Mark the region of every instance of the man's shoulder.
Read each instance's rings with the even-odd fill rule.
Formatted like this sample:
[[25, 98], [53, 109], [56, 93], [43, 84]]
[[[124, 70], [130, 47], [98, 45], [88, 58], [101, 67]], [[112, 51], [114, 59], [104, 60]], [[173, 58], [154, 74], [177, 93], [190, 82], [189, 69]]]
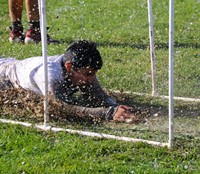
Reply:
[[[27, 65], [38, 66], [42, 66], [44, 61], [44, 57], [42, 56], [34, 56], [36, 57], [32, 57], [21, 60], [19, 62], [20, 65]], [[55, 56], [47, 56], [47, 60], [48, 64], [55, 64], [60, 62], [61, 56], [57, 55], [53, 55]]]
[[0, 65], [12, 63], [18, 61], [14, 58], [0, 58]]
[[49, 56], [48, 59], [48, 74], [51, 82], [52, 81], [61, 80], [61, 81], [63, 80], [62, 63], [61, 65], [62, 59], [62, 55], [56, 55], [54, 56]]
[[62, 61], [63, 55], [54, 55], [52, 56], [48, 56], [48, 61], [51, 62], [60, 63]]

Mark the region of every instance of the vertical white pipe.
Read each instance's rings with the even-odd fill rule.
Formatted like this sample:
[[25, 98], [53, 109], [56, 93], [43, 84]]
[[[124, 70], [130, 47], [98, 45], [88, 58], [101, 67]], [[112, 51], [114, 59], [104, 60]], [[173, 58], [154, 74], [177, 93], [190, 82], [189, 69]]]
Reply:
[[170, 0], [169, 3], [169, 148], [172, 148], [174, 144], [174, 133], [173, 128], [174, 110], [174, 75], [174, 0]]
[[46, 1], [44, 0], [39, 0], [40, 8], [40, 23], [41, 35], [42, 51], [43, 58], [44, 70], [44, 76], [45, 90], [44, 107], [44, 126], [49, 126], [49, 121], [48, 104], [48, 79], [47, 62], [47, 33], [46, 28], [47, 30], [46, 23]]
[[153, 25], [152, 4], [152, 0], [147, 0], [148, 6], [148, 14], [149, 28], [149, 32], [150, 46], [150, 50], [151, 64], [151, 68], [152, 84], [152, 96], [155, 96], [156, 94], [156, 67], [155, 53], [154, 48], [154, 32]]

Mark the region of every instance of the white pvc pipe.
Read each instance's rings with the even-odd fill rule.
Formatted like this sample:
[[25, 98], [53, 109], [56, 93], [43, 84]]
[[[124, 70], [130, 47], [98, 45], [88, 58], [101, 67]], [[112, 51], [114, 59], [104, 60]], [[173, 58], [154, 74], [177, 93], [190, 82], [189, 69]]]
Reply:
[[44, 131], [48, 131], [59, 132], [63, 131], [68, 133], [82, 135], [86, 136], [95, 137], [106, 139], [112, 139], [124, 141], [129, 142], [143, 142], [151, 145], [165, 147], [163, 146], [168, 146], [168, 143], [164, 143], [153, 141], [146, 140], [142, 139], [138, 139], [134, 138], [117, 136], [108, 134], [98, 133], [86, 131], [82, 131], [78, 130], [67, 129], [56, 127], [47, 126], [41, 125], [34, 125], [30, 123], [14, 121], [13, 120], [1, 119], [0, 118], [0, 122], [5, 123], [16, 124], [23, 125], [23, 126], [36, 128]]
[[170, 0], [169, 3], [169, 148], [172, 148], [174, 144], [174, 132], [173, 128], [174, 124], [173, 125], [174, 115], [174, 80], [174, 0]]
[[39, 0], [40, 4], [40, 24], [41, 34], [42, 50], [43, 59], [44, 69], [44, 83], [45, 87], [44, 104], [44, 125], [47, 126], [49, 125], [49, 121], [48, 104], [48, 79], [47, 62], [47, 34], [46, 15], [46, 1], [44, 0]]
[[[195, 98], [181, 97], [174, 96], [174, 100], [178, 100], [190, 102], [200, 102], [200, 99], [199, 98]], [[123, 91], [124, 94], [130, 94], [142, 96], [148, 96], [149, 98], [150, 94], [146, 93], [133, 92], [129, 91]], [[153, 96], [156, 97], [165, 99], [169, 99], [169, 96], [161, 95], [155, 95], [157, 96]], [[121, 91], [117, 90], [112, 91], [112, 90], [110, 91], [117, 93], [121, 93]]]
[[152, 0], [147, 0], [148, 6], [148, 14], [149, 28], [149, 32], [150, 46], [150, 50], [151, 64], [151, 68], [152, 84], [152, 94], [153, 96], [156, 95], [157, 91], [156, 82], [156, 61], [155, 57], [154, 44], [154, 35], [153, 22], [152, 7]]

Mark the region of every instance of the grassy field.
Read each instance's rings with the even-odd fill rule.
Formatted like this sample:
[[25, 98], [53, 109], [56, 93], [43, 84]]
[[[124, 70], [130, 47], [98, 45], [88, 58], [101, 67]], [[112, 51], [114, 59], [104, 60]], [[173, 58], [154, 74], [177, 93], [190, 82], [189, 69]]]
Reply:
[[199, 153], [200, 147], [200, 141], [191, 137], [177, 139], [175, 150], [169, 150], [166, 148], [153, 147], [142, 143], [129, 143], [112, 140], [104, 140], [73, 135], [71, 135], [64, 133], [49, 133], [39, 132], [29, 128], [25, 128], [18, 126], [0, 124], [0, 132], [1, 136], [0, 143], [0, 173], [78, 173], [157, 173], [199, 173], [200, 169]]
[[[71, 41], [79, 39], [88, 39], [97, 42], [105, 63], [103, 68], [98, 75], [101, 82], [105, 88], [118, 90], [151, 93], [151, 74], [149, 50], [149, 45], [147, 11], [147, 5], [146, 0], [141, 1], [137, 0], [133, 2], [129, 1], [124, 2], [120, 0], [112, 1], [68, 1], [62, 0], [58, 2], [53, 0], [47, 3], [47, 23], [50, 28], [48, 32], [51, 36], [57, 39], [62, 40], [63, 44], [56, 46], [51, 44], [48, 48], [48, 55], [62, 54]], [[200, 97], [199, 85], [200, 57], [199, 50], [200, 36], [199, 32], [200, 18], [200, 3], [196, 0], [192, 0], [189, 2], [179, 0], [175, 2], [175, 95], [186, 97]], [[168, 83], [168, 0], [163, 1], [153, 3], [153, 9], [155, 28], [155, 36], [156, 58], [158, 93], [167, 95]], [[8, 34], [6, 29], [10, 24], [7, 1], [3, 0], [1, 2], [2, 11], [0, 13], [0, 23], [1, 21], [0, 31], [1, 45], [0, 56], [11, 57], [15, 57], [22, 59], [33, 56], [41, 55], [41, 49], [40, 45], [33, 45], [29, 46], [19, 45], [11, 45], [8, 41]], [[26, 31], [27, 27], [26, 15], [23, 15], [24, 30]]]
[[[200, 155], [199, 124], [200, 110], [199, 103], [175, 102], [175, 110], [176, 114], [175, 121], [175, 146], [173, 150], [155, 147], [141, 143], [128, 143], [117, 141], [96, 139], [62, 133], [45, 133], [17, 126], [0, 124], [0, 173], [115, 173], [200, 173]], [[48, 55], [63, 54], [67, 46], [73, 41], [79, 39], [88, 39], [96, 42], [104, 60], [104, 66], [98, 73], [99, 80], [105, 89], [114, 90], [151, 93], [151, 71], [150, 65], [147, 10], [147, 0], [107, 0], [81, 0], [62, 0], [58, 1], [52, 0], [47, 2], [47, 21], [49, 28], [48, 33], [54, 38], [61, 40], [61, 45], [48, 45]], [[181, 0], [175, 0], [175, 96], [200, 98], [200, 31], [200, 2], [196, 0], [185, 1]], [[119, 124], [93, 125], [79, 124], [67, 125], [59, 123], [53, 123], [64, 127], [97, 131], [153, 140], [166, 142], [168, 138], [167, 121], [167, 101], [145, 97], [130, 96], [129, 104], [143, 107], [154, 108], [153, 115], [159, 115], [149, 119], [146, 124], [135, 125]], [[168, 81], [168, 0], [153, 2], [157, 77], [158, 93], [167, 95]], [[8, 40], [8, 33], [6, 29], [10, 24], [7, 0], [1, 0], [0, 21], [0, 57], [15, 57], [19, 59], [35, 56], [40, 56], [42, 53], [40, 44], [36, 45], [10, 44]], [[24, 32], [27, 28], [27, 22], [24, 10], [23, 16]], [[0, 117], [6, 117], [1, 111]]]

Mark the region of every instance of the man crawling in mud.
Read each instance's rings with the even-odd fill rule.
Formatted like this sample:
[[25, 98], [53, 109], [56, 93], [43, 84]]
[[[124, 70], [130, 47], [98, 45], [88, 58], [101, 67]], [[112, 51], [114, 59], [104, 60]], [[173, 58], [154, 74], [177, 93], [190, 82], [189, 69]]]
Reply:
[[[95, 43], [84, 40], [80, 40], [71, 44], [63, 55], [57, 56], [49, 56], [47, 68], [48, 74], [48, 89], [49, 95], [59, 102], [64, 103], [63, 107], [73, 108], [73, 113], [70, 114], [78, 115], [82, 117], [89, 116], [98, 117], [104, 120], [119, 122], [130, 122], [135, 118], [131, 111], [133, 108], [123, 105], [118, 105], [115, 99], [107, 95], [100, 85], [96, 75], [97, 71], [101, 69], [103, 62], [100, 54], [96, 47]], [[34, 57], [21, 60], [17, 60], [14, 58], [0, 58], [0, 83], [1, 89], [11, 87], [14, 89], [24, 89], [33, 92], [38, 95], [45, 95], [44, 69], [42, 57]]]

